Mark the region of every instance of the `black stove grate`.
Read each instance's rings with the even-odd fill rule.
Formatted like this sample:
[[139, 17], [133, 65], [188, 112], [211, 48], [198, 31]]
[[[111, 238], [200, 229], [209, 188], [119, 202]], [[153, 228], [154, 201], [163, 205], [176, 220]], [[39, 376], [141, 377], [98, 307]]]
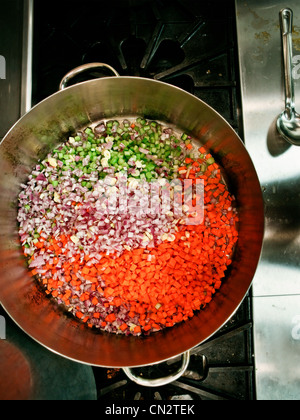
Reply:
[[[49, 2], [35, 2], [34, 23], [33, 90], [32, 99], [35, 104], [57, 91], [60, 81], [67, 72], [82, 64], [92, 62], [104, 62], [112, 66], [122, 75], [153, 78], [180, 87], [203, 100], [221, 114], [243, 139], [241, 112], [241, 105], [234, 0], [223, 2], [214, 0], [112, 0], [108, 2], [68, 0], [63, 1], [53, 0]], [[195, 350], [187, 374], [171, 385], [156, 389], [140, 387], [130, 381], [121, 370], [94, 369], [99, 399], [125, 399], [164, 400], [188, 398], [193, 399], [234, 399], [255, 400], [255, 381], [253, 349], [251, 299], [250, 294], [229, 322], [209, 341]], [[146, 375], [159, 375], [175, 367], [167, 364], [140, 370]], [[97, 77], [103, 73], [93, 71], [87, 77]], [[80, 77], [76, 82], [84, 80]]]
[[104, 62], [114, 67], [122, 75], [127, 75], [154, 78], [178, 86], [200, 98], [217, 110], [236, 129], [241, 132], [240, 105], [237, 78], [238, 80], [234, 2], [187, 0], [138, 0], [134, 1], [126, 0], [105, 2], [69, 0], [63, 2], [54, 0], [50, 3], [36, 2], [35, 11], [35, 22], [33, 100], [34, 104], [57, 91], [60, 80], [67, 72], [81, 64], [91, 62]]
[[[187, 371], [180, 379], [167, 386], [156, 388], [148, 388], [142, 387], [130, 381], [121, 369], [94, 369], [99, 400], [156, 400], [255, 400], [255, 385], [253, 351], [251, 298], [249, 295], [236, 313], [224, 327], [208, 341], [191, 351], [191, 361]], [[145, 377], [153, 379], [165, 376], [176, 370], [178, 361], [174, 359], [160, 365], [136, 369]]]

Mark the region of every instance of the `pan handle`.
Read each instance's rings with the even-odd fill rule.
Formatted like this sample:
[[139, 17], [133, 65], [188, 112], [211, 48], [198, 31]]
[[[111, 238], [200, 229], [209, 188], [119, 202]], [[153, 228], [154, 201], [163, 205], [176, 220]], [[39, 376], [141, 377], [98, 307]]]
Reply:
[[99, 63], [95, 62], [97, 63], [91, 63], [82, 65], [72, 70], [66, 74], [63, 78], [60, 83], [59, 90], [64, 90], [67, 86], [68, 82], [74, 77], [88, 70], [99, 68], [106, 68], [110, 70], [116, 77], [120, 77], [119, 73], [112, 67], [110, 65], [103, 63]]
[[182, 364], [178, 371], [170, 375], [163, 378], [153, 379], [142, 378], [133, 372], [133, 369], [129, 368], [124, 368], [123, 370], [129, 379], [139, 385], [147, 387], [158, 387], [167, 385], [177, 380], [184, 374], [188, 367], [190, 360], [190, 352], [188, 351], [182, 355]]

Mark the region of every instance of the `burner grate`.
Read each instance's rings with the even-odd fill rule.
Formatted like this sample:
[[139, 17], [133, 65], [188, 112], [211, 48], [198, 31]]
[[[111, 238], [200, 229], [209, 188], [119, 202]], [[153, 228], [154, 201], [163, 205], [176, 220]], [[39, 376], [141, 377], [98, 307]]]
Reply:
[[[90, 62], [105, 62], [114, 67], [122, 75], [138, 76], [158, 79], [182, 88], [202, 99], [218, 111], [241, 134], [240, 107], [238, 85], [236, 39], [234, 1], [229, 3], [193, 1], [186, 2], [178, 0], [114, 1], [100, 5], [93, 1], [82, 2], [72, 1], [72, 8], [69, 1], [63, 3], [53, 0], [50, 5], [39, 3], [35, 7], [35, 40], [33, 101], [35, 104], [56, 91], [63, 76], [74, 67]], [[57, 14], [57, 6], [62, 11]]]
[[[138, 400], [154, 400], [159, 399], [164, 400], [181, 399], [204, 400], [255, 400], [255, 378], [253, 354], [253, 345], [251, 313], [251, 297], [248, 296], [234, 316], [219, 332], [206, 342], [191, 351], [191, 361], [187, 371], [180, 379], [167, 386], [156, 388], [144, 388], [130, 381], [121, 369], [106, 369], [94, 368], [99, 400], [111, 399]], [[139, 368], [137, 372], [146, 377], [152, 379], [169, 374], [177, 368], [177, 363], [180, 363], [180, 358], [166, 361], [162, 365]]]

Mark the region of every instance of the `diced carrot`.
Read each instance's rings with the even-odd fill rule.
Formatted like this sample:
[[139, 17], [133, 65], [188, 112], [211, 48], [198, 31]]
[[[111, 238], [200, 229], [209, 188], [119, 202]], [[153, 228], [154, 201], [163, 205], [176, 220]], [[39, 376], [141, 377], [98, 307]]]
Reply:
[[136, 326], [134, 329], [134, 333], [137, 334], [141, 333], [141, 327], [140, 326]]
[[85, 266], [82, 270], [81, 269], [82, 274], [87, 274], [88, 275], [90, 271], [90, 269], [89, 268]]
[[95, 297], [93, 297], [92, 302], [93, 305], [97, 305], [99, 302], [97, 298]]
[[180, 167], [178, 168], [178, 172], [179, 172], [187, 170], [187, 167], [185, 166]]
[[123, 332], [128, 329], [128, 325], [125, 323], [123, 323], [120, 327], [120, 328]]
[[149, 325], [145, 325], [143, 328], [144, 331], [146, 332], [152, 329], [151, 325], [147, 324]]
[[116, 319], [116, 317], [114, 313], [110, 314], [105, 318], [106, 323], [107, 322], [114, 322]]

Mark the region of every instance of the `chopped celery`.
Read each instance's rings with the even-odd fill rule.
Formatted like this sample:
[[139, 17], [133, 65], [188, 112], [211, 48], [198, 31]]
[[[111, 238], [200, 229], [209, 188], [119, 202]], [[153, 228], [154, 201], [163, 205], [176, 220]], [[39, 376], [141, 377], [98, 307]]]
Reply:
[[[149, 181], [160, 176], [166, 177], [170, 180], [178, 176], [178, 168], [185, 165], [185, 158], [191, 156], [190, 152], [185, 147], [181, 148], [179, 143], [189, 143], [189, 138], [187, 134], [178, 135], [172, 130], [170, 135], [165, 136], [167, 128], [155, 121], [149, 121], [139, 116], [133, 124], [130, 120], [119, 121], [113, 120], [103, 123], [104, 127], [100, 133], [89, 127], [85, 129], [83, 133], [79, 133], [65, 144], [55, 149], [55, 157], [58, 162], [57, 169], [59, 173], [76, 170], [80, 172], [73, 175], [83, 187], [92, 190], [95, 182], [88, 179], [104, 179], [110, 172], [105, 168], [112, 167], [117, 172], [129, 170], [133, 172], [132, 176]], [[214, 159], [210, 158], [199, 167], [203, 172], [208, 165], [214, 163]], [[49, 180], [55, 188], [60, 184], [58, 180]]]
[[181, 139], [184, 141], [186, 141], [188, 137], [188, 136], [185, 132], [183, 135], [182, 133]]

